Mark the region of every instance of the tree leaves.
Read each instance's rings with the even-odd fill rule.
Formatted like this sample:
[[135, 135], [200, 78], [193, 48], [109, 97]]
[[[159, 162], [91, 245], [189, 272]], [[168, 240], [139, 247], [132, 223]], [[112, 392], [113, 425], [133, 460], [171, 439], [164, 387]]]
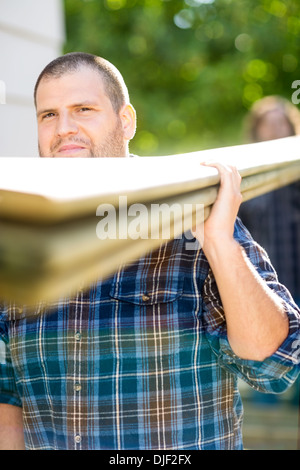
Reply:
[[247, 111], [257, 99], [270, 94], [279, 94], [291, 99], [293, 81], [300, 78], [299, 62], [300, 30], [300, 4], [295, 0], [280, 1], [276, 0], [105, 0], [65, 0], [67, 35], [65, 52], [79, 50], [101, 55], [115, 64], [122, 73], [130, 91], [131, 100], [137, 111], [138, 119], [137, 134], [131, 145], [131, 151], [145, 155], [184, 152], [214, 147], [237, 144], [243, 141], [242, 122]]

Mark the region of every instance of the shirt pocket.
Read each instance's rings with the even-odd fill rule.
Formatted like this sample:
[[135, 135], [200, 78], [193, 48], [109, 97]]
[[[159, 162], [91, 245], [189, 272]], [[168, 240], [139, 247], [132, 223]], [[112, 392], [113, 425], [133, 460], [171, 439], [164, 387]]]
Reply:
[[[158, 362], [163, 372], [176, 368], [180, 362], [182, 317], [183, 310], [184, 276], [172, 280], [172, 285], [169, 285], [170, 278], [148, 279], [143, 286], [140, 279], [124, 280], [115, 283], [111, 286], [110, 295], [115, 303], [114, 327], [111, 336], [117, 334], [118, 352], [118, 358], [121, 362], [120, 370], [124, 373], [134, 376], [147, 377], [155, 382], [155, 376]], [[151, 383], [150, 387], [155, 387], [155, 383]]]
[[114, 282], [109, 293], [110, 297], [115, 300], [136, 306], [155, 306], [161, 304], [173, 303], [181, 297], [183, 293], [184, 280], [184, 276], [178, 276], [175, 280], [173, 279], [171, 284], [169, 277], [160, 277], [157, 279], [149, 279], [143, 284], [139, 282], [136, 278], [131, 280], [126, 279], [119, 282]]

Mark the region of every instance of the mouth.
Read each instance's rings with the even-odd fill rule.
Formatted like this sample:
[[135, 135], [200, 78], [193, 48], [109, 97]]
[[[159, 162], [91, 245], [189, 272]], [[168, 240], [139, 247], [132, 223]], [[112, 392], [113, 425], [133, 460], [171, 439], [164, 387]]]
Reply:
[[66, 144], [68, 145], [63, 145], [63, 146], [59, 148], [58, 152], [59, 154], [63, 154], [76, 153], [86, 149], [87, 148], [76, 144]]

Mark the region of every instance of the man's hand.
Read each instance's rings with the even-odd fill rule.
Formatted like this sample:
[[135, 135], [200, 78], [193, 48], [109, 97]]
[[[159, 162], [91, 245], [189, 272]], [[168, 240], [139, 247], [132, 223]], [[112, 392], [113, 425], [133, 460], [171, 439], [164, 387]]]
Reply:
[[222, 240], [228, 240], [233, 238], [234, 225], [242, 199], [242, 196], [240, 191], [241, 177], [238, 171], [235, 167], [222, 164], [215, 162], [217, 163], [203, 163], [203, 165], [216, 168], [219, 172], [220, 176], [220, 186], [217, 198], [213, 206], [210, 214], [207, 220], [204, 222], [204, 230], [202, 230], [203, 227], [196, 227], [193, 231], [194, 236], [199, 240], [204, 252], [206, 251], [206, 247], [215, 242], [222, 243]]

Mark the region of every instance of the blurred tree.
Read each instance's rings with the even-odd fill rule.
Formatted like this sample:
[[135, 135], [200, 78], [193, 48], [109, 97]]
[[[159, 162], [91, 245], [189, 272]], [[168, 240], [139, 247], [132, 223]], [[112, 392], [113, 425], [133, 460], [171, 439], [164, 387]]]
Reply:
[[115, 64], [121, 70], [129, 89], [132, 102], [138, 113], [138, 127], [137, 134], [131, 145], [131, 151], [143, 155], [156, 155], [177, 153], [242, 143], [242, 119], [254, 101], [270, 94], [279, 94], [291, 100], [293, 80], [300, 79], [299, 58], [300, 34], [300, 4], [298, 0], [74, 0], [65, 0], [67, 36], [65, 51], [84, 51], [103, 56]]

